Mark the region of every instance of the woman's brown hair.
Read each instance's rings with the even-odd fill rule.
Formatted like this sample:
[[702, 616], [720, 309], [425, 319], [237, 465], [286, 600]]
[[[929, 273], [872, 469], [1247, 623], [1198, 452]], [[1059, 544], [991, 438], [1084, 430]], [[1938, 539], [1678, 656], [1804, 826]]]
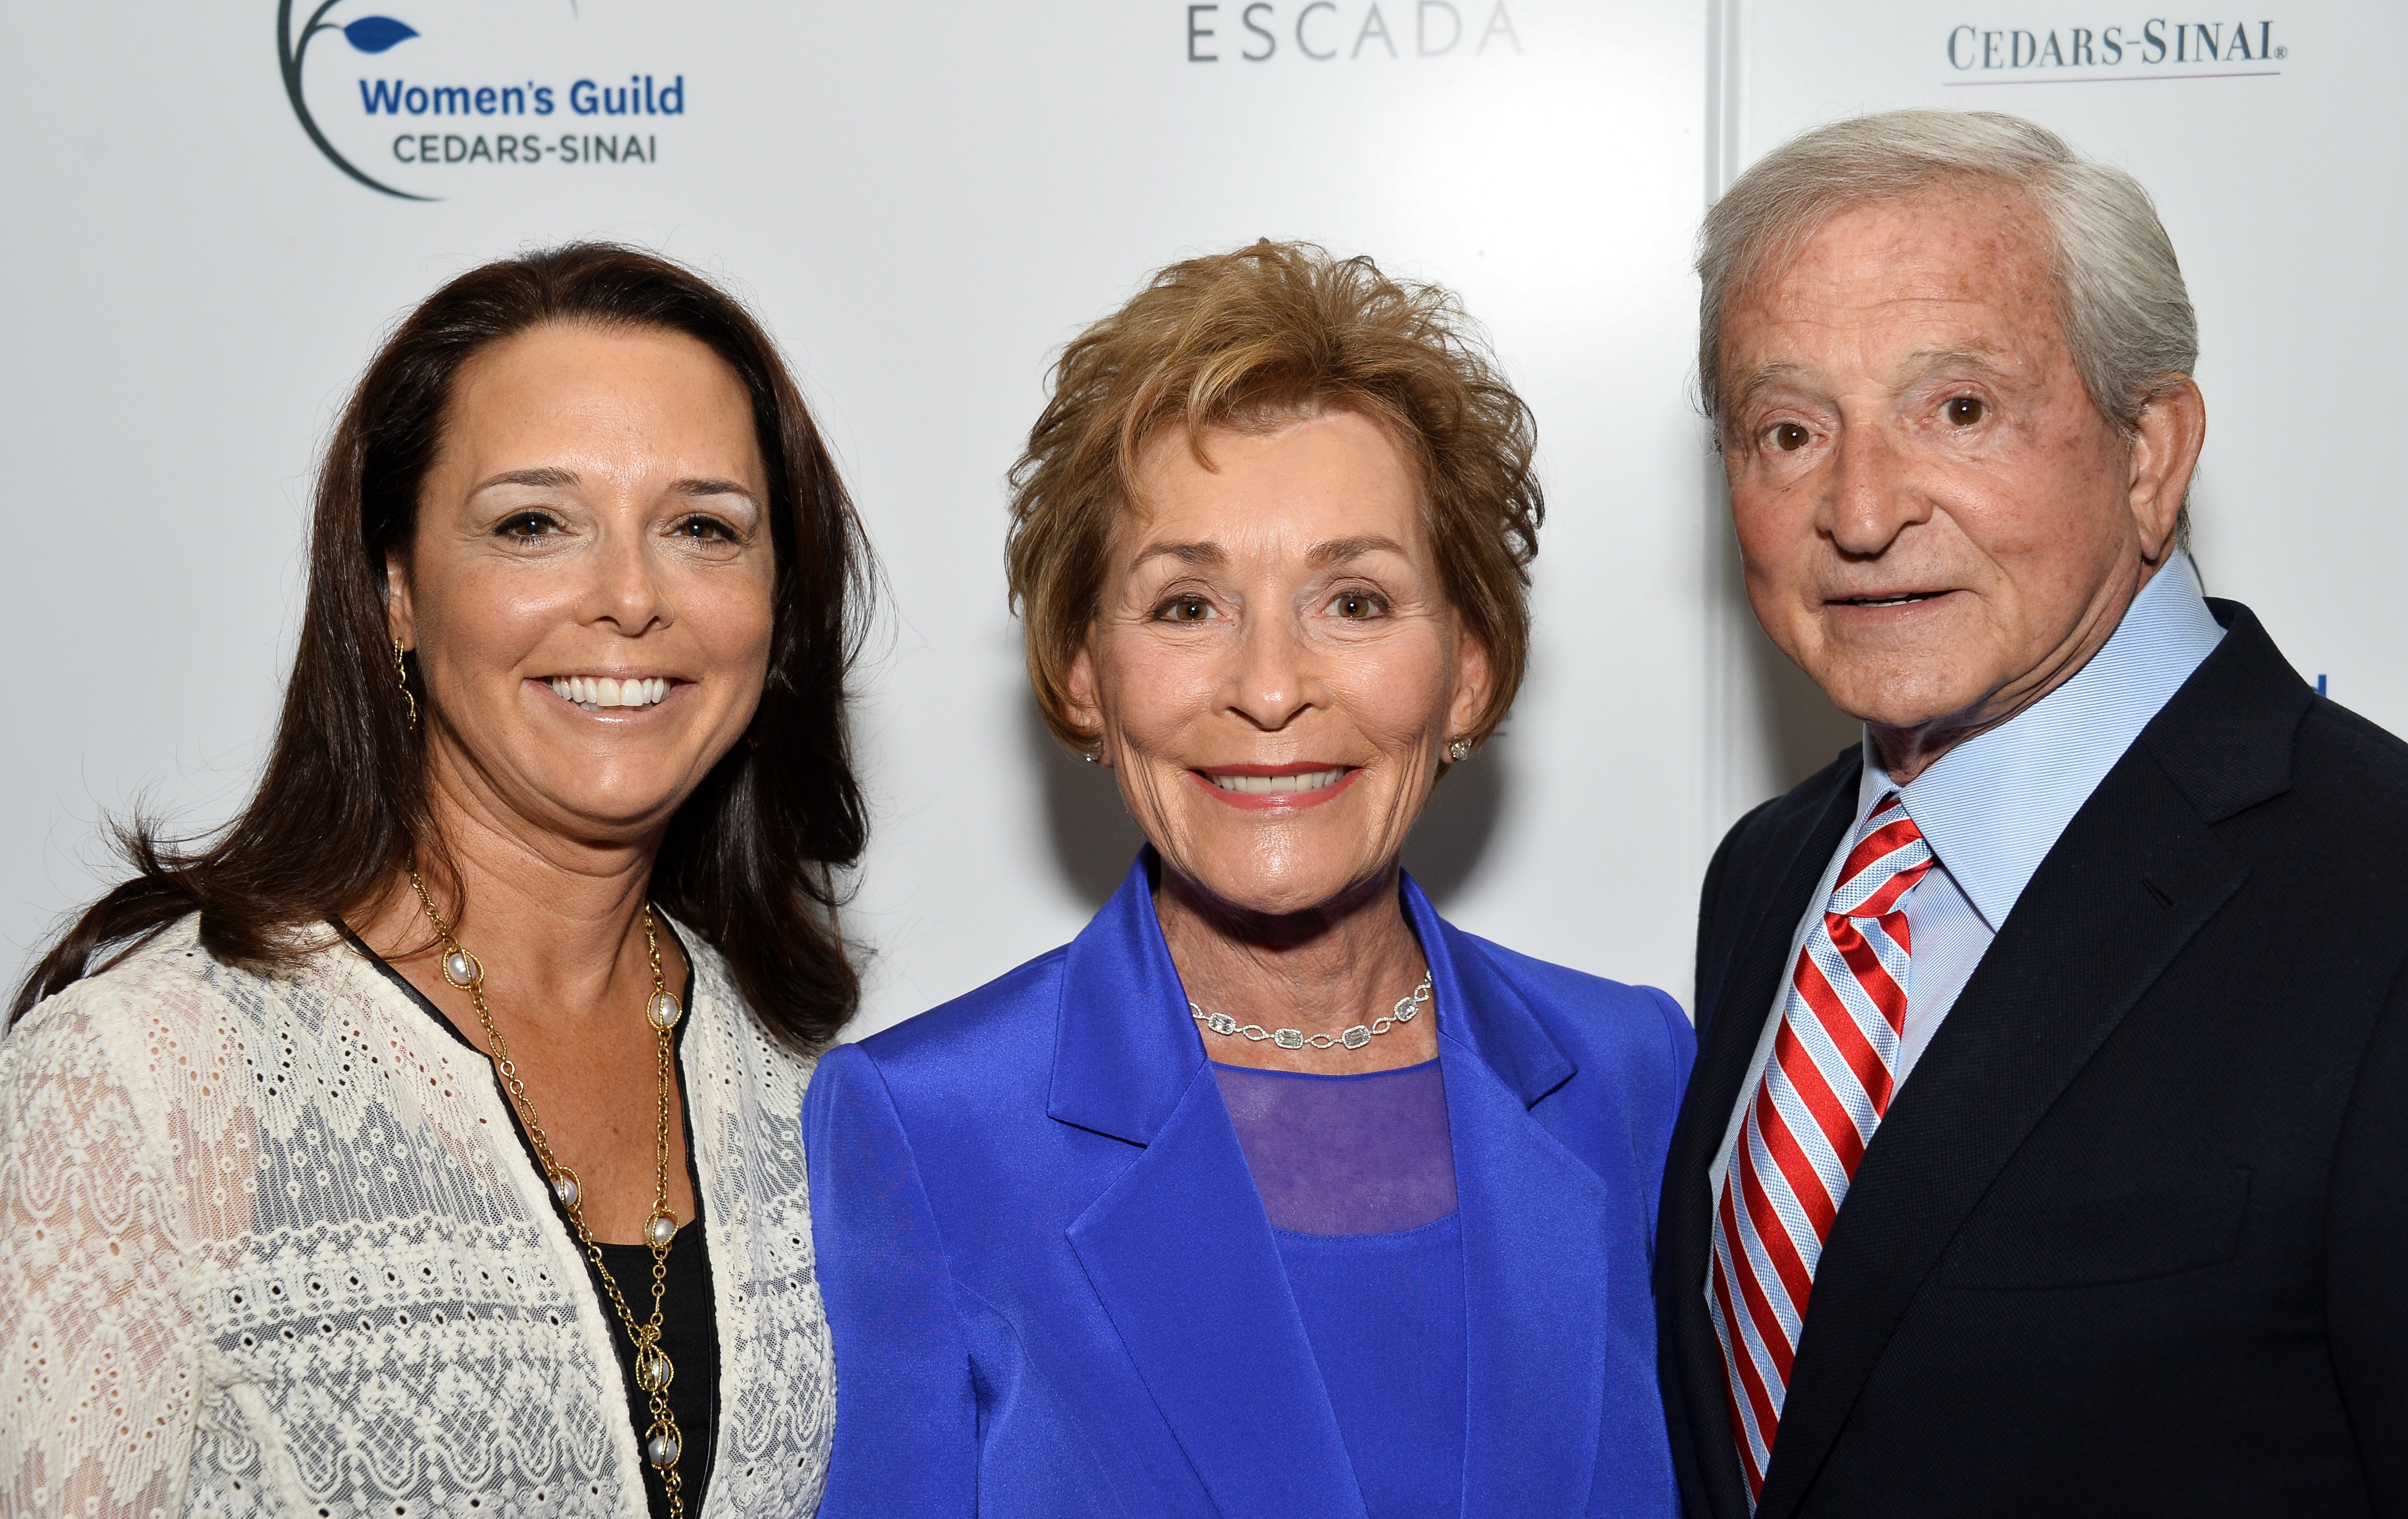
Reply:
[[771, 339], [741, 305], [698, 275], [665, 259], [616, 245], [587, 242], [489, 264], [454, 279], [411, 312], [371, 361], [333, 434], [317, 480], [304, 623], [271, 752], [254, 795], [226, 830], [189, 850], [139, 820], [115, 831], [135, 876], [107, 894], [57, 939], [18, 989], [9, 1020], [196, 910], [201, 944], [222, 961], [267, 968], [291, 963], [323, 940], [308, 929], [377, 898], [414, 862], [441, 866], [426, 793], [423, 749], [395, 683], [387, 623], [387, 556], [408, 543], [455, 379], [466, 360], [494, 344], [545, 323], [660, 329], [696, 338], [728, 364], [748, 392], [767, 475], [777, 569], [769, 672], [746, 739], [730, 750], [672, 819], [651, 881], [652, 898], [718, 949], [752, 1008], [776, 1035], [803, 1049], [825, 1043], [854, 1011], [859, 983], [837, 919], [846, 872], [865, 848], [867, 821], [851, 761], [846, 684], [866, 622], [870, 560], [856, 517], [826, 448]]
[[1140, 454], [1165, 428], [1182, 428], [1194, 447], [1209, 428], [1268, 426], [1320, 411], [1353, 411], [1380, 425], [1413, 461], [1422, 478], [1423, 512], [1449, 600], [1491, 661], [1492, 680], [1486, 709], [1465, 736], [1476, 744], [1490, 735], [1508, 712], [1527, 666], [1527, 574], [1545, 509], [1533, 465], [1535, 424], [1453, 294], [1439, 287], [1390, 279], [1369, 258], [1336, 259], [1315, 245], [1262, 241], [1232, 252], [1184, 261], [1163, 269], [1119, 311], [1087, 328], [1065, 349], [1052, 373], [1052, 394], [1012, 473], [1007, 577], [1013, 606], [1022, 614], [1030, 679], [1049, 726], [1065, 745], [1089, 749], [1097, 737], [1075, 717], [1066, 673], [1094, 617], [1120, 513], [1136, 499]]

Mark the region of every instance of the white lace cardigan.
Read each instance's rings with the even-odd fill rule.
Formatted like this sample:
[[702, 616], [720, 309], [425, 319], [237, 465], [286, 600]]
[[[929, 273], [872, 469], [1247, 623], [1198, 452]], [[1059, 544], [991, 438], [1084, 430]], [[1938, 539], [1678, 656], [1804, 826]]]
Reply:
[[[347, 944], [321, 951], [292, 974], [260, 976], [214, 962], [187, 919], [121, 965], [43, 1002], [0, 1045], [0, 1515], [295, 1515], [343, 1519], [647, 1513], [611, 1323], [518, 1137], [490, 1067]], [[695, 975], [682, 1060], [722, 1350], [719, 1440], [703, 1519], [810, 1515], [822, 1492], [834, 1419], [834, 1365], [813, 1265], [798, 1111], [812, 1063], [776, 1044], [743, 1008], [721, 958], [688, 933]]]

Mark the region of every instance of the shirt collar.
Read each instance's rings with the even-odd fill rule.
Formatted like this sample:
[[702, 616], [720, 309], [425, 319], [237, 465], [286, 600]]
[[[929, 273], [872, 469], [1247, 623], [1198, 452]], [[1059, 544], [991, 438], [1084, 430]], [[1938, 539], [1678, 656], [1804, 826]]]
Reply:
[[1894, 787], [1868, 734], [1858, 806], [1860, 818], [1885, 791], [1897, 789], [1934, 853], [1995, 934], [2065, 828], [2137, 737], [2218, 643], [2225, 632], [2208, 607], [2187, 555], [2178, 551], [2140, 592], [2107, 643], [2074, 676], [2008, 723], [1956, 746], [1904, 788]]

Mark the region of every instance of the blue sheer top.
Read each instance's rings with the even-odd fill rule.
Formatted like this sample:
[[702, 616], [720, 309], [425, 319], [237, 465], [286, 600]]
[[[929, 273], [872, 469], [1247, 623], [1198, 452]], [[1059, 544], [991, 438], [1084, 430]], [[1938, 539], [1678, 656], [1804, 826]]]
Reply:
[[1370, 1519], [1455, 1519], [1462, 1512], [1467, 1395], [1463, 1252], [1452, 1149], [1440, 1064], [1436, 1060], [1398, 1070], [1338, 1078], [1214, 1065], [1214, 1071], [1266, 1211]]

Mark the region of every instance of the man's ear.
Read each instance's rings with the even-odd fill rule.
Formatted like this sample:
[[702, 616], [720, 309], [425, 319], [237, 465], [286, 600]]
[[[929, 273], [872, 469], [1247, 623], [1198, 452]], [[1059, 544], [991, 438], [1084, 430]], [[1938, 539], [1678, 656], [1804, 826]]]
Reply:
[[387, 555], [388, 595], [387, 606], [389, 637], [408, 648], [415, 648], [418, 643], [409, 582], [401, 556], [394, 553]]
[[2143, 556], [2152, 565], [2162, 563], [2173, 545], [2180, 514], [2204, 440], [2206, 419], [2203, 394], [2188, 376], [2174, 376], [2143, 405], [2132, 426], [2128, 485], [2128, 502], [2138, 526]]
[[1097, 736], [1097, 749], [1093, 752], [1098, 763], [1111, 765], [1110, 753], [1101, 745], [1103, 727], [1094, 651], [1094, 625], [1092, 622], [1082, 635], [1064, 671], [1063, 685], [1069, 708], [1068, 715], [1078, 726]]

